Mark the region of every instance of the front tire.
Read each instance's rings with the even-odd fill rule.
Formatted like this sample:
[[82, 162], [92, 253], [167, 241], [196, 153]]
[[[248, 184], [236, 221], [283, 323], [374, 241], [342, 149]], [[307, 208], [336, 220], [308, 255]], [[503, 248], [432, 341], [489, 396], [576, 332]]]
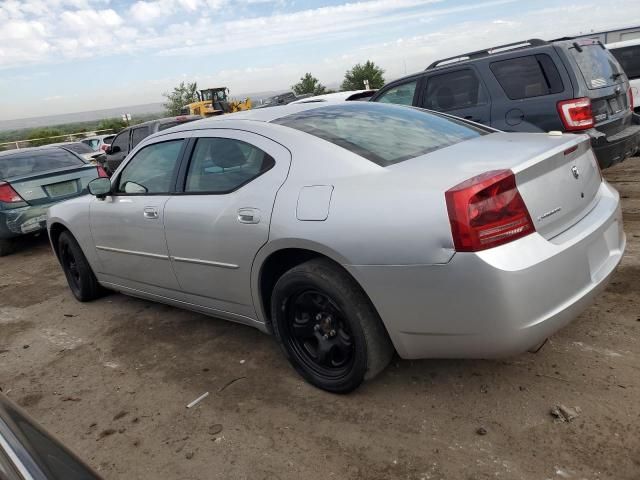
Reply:
[[73, 236], [68, 232], [63, 232], [58, 239], [58, 247], [59, 259], [71, 290], [76, 299], [82, 302], [87, 302], [99, 298], [103, 291], [96, 278], [81, 248]]
[[380, 317], [360, 286], [343, 269], [326, 259], [315, 259], [292, 268], [277, 281], [273, 291], [271, 307], [274, 333], [284, 353], [298, 373], [310, 383], [322, 389], [335, 393], [347, 393], [355, 389], [366, 379], [373, 378], [385, 368], [391, 360], [394, 350]]

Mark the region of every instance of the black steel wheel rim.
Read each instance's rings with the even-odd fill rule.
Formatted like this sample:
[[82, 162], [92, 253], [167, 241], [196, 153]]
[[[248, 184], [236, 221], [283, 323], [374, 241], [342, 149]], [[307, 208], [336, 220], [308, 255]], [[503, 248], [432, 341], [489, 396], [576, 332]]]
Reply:
[[339, 379], [348, 374], [353, 365], [355, 357], [355, 341], [349, 325], [343, 312], [331, 298], [326, 294], [317, 290], [307, 289], [290, 296], [287, 303], [285, 329], [286, 327], [286, 341], [292, 354], [307, 369], [322, 377], [330, 379]]
[[63, 265], [68, 278], [73, 288], [78, 289], [80, 282], [80, 273], [76, 259], [73, 253], [69, 247], [69, 245], [64, 245], [62, 249], [61, 256]]

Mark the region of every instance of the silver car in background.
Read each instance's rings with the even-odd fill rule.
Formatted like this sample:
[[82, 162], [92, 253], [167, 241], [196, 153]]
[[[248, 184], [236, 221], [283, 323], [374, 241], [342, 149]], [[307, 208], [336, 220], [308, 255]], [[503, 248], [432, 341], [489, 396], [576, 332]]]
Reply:
[[603, 287], [622, 256], [625, 244], [618, 193], [602, 178], [587, 136], [505, 133], [445, 115], [412, 108], [365, 102], [348, 102], [337, 104], [303, 104], [246, 112], [194, 122], [153, 135], [136, 147], [113, 175], [90, 183], [90, 196], [51, 207], [48, 218], [49, 236], [75, 297], [82, 301], [94, 300], [106, 288], [250, 325], [274, 334], [295, 369], [312, 384], [332, 392], [348, 392], [384, 369], [395, 351], [403, 358], [483, 358], [513, 355], [532, 348], [576, 317]]

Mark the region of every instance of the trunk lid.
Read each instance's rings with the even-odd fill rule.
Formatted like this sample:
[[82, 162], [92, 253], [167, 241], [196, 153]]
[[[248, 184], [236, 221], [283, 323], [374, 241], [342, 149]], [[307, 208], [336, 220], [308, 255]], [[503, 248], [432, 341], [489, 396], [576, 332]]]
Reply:
[[586, 135], [565, 134], [558, 136], [546, 134], [497, 132], [464, 142], [388, 167], [405, 177], [408, 185], [418, 180], [425, 187], [445, 191], [472, 177], [494, 170], [509, 169], [514, 173], [518, 189], [528, 210], [537, 232], [547, 239], [551, 239], [568, 229], [585, 216], [598, 203], [601, 180], [598, 164], [590, 146], [590, 138]]
[[35, 206], [60, 201], [87, 193], [87, 186], [90, 181], [98, 177], [97, 170], [95, 166], [85, 164], [78, 167], [69, 167], [57, 169], [53, 171], [43, 172], [4, 179], [22, 198], [27, 204]]
[[597, 204], [600, 185], [602, 180], [597, 162], [587, 138], [562, 145], [513, 168], [519, 191], [528, 209], [537, 232], [549, 240], [563, 232], [579, 221]]

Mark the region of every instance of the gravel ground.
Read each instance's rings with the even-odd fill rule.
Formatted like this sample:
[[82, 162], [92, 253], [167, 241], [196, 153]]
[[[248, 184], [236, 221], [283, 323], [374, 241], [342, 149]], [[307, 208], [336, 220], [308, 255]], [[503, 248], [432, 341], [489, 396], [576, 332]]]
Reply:
[[[30, 240], [15, 254], [0, 260], [0, 388], [106, 478], [185, 479], [489, 479], [640, 479], [640, 344], [640, 158], [633, 158], [607, 171], [606, 176], [622, 194], [628, 245], [626, 254], [609, 287], [582, 316], [554, 336], [540, 352], [499, 361], [394, 361], [380, 377], [347, 396], [330, 395], [305, 384], [290, 368], [270, 337], [243, 326], [116, 294], [86, 305], [74, 301], [45, 239]], [[555, 420], [549, 411], [555, 406], [579, 407], [579, 416], [569, 423]], [[188, 403], [207, 391], [211, 394], [195, 408], [185, 409]]]

